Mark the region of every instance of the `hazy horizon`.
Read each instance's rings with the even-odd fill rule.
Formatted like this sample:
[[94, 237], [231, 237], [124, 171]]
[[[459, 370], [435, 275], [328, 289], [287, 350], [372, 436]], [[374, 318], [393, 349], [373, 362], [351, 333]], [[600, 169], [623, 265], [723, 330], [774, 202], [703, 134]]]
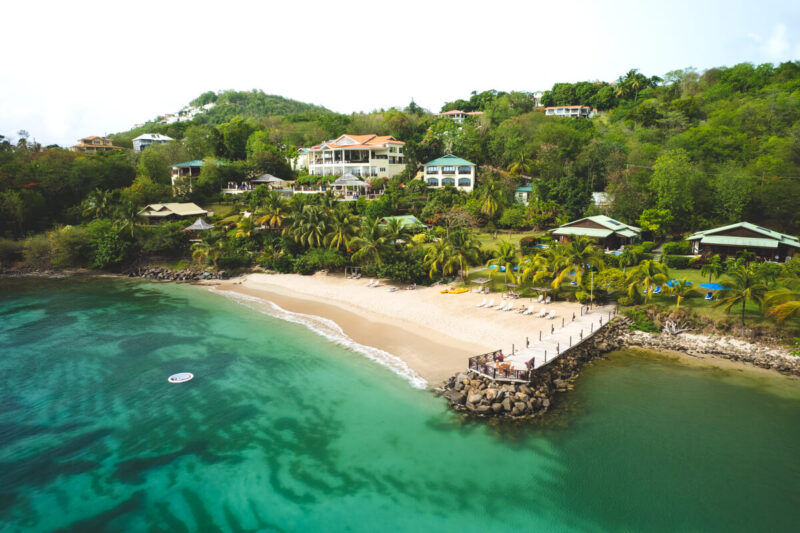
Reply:
[[692, 66], [700, 70], [746, 62], [775, 64], [800, 57], [800, 6], [768, 0], [756, 10], [743, 2], [706, 2], [699, 6], [682, 0], [665, 7], [620, 0], [599, 7], [584, 1], [567, 2], [549, 14], [543, 2], [497, 2], [488, 11], [482, 2], [436, 3], [409, 1], [400, 6], [382, 5], [341, 9], [319, 2], [306, 2], [301, 9], [283, 5], [250, 6], [233, 0], [223, 12], [206, 2], [141, 3], [138, 11], [124, 5], [107, 5], [77, 17], [68, 4], [45, 2], [35, 5], [9, 4], [0, 27], [14, 53], [7, 53], [0, 77], [0, 134], [15, 139], [22, 128], [42, 144], [72, 145], [80, 137], [115, 133], [180, 109], [205, 91], [256, 89], [345, 113], [406, 106], [411, 101], [436, 112], [444, 102], [468, 97], [472, 90], [533, 91], [550, 89], [553, 83], [587, 80], [613, 81], [633, 67], [650, 76]]

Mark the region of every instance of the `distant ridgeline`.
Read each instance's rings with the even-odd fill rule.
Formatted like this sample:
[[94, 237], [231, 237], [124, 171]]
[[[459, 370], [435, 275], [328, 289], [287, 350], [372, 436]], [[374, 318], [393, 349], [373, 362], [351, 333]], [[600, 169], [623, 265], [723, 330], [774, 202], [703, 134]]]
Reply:
[[215, 126], [229, 121], [237, 115], [244, 118], [261, 119], [274, 116], [293, 117], [297, 120], [312, 120], [320, 115], [333, 113], [322, 106], [302, 102], [277, 95], [269, 95], [260, 90], [244, 91], [227, 90], [217, 93], [209, 91], [196, 98], [180, 111], [166, 116], [160, 116], [153, 120], [125, 132], [121, 132], [111, 136], [119, 146], [128, 146], [132, 139], [144, 133], [158, 133], [175, 138], [182, 138], [188, 126], [201, 124]]

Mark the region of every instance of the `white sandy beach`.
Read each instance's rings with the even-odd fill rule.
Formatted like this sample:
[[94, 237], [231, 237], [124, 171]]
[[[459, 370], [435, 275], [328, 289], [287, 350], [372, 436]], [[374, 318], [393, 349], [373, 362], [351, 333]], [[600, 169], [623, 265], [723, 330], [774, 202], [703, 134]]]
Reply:
[[[558, 317], [555, 321], [477, 307], [486, 296], [470, 293], [456, 295], [439, 293], [442, 287], [419, 287], [415, 290], [388, 291], [389, 285], [372, 288], [367, 286], [369, 279], [345, 279], [343, 275], [250, 274], [218, 284], [216, 290], [229, 291], [273, 302], [288, 311], [325, 317], [337, 323], [348, 336], [358, 343], [379, 348], [398, 357], [430, 383], [434, 384], [466, 368], [468, 357], [499, 349], [507, 353], [525, 346], [526, 338], [538, 339], [539, 331], [549, 332], [552, 324], [560, 324], [561, 317], [571, 318], [573, 313], [579, 314], [580, 303], [553, 302], [546, 307], [555, 311]], [[515, 307], [534, 303], [529, 297], [513, 300]], [[490, 294], [496, 305], [503, 301], [501, 294]], [[537, 312], [542, 308], [542, 304], [534, 304]]]

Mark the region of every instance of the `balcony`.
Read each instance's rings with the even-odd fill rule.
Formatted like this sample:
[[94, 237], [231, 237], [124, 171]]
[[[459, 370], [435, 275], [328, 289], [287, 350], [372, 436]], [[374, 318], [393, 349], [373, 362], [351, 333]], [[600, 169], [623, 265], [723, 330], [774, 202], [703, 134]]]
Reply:
[[462, 166], [458, 167], [458, 174], [467, 174], [467, 175], [472, 173], [472, 167], [466, 166]]

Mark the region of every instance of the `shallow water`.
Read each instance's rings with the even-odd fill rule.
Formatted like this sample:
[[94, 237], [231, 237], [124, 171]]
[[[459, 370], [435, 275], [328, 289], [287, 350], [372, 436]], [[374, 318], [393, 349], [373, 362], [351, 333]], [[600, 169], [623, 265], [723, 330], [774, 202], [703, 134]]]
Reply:
[[[542, 426], [524, 428], [463, 423], [442, 402], [381, 365], [310, 331], [303, 325], [272, 318], [198, 287], [108, 280], [62, 280], [0, 279], [0, 530], [238, 531], [242, 529], [288, 531], [505, 531], [510, 529], [560, 531], [794, 531], [800, 514], [800, 382], [785, 377], [692, 366], [655, 354], [627, 351], [588, 367], [572, 392], [559, 398], [557, 409]], [[169, 385], [166, 377], [181, 370], [195, 373], [193, 381]]]

